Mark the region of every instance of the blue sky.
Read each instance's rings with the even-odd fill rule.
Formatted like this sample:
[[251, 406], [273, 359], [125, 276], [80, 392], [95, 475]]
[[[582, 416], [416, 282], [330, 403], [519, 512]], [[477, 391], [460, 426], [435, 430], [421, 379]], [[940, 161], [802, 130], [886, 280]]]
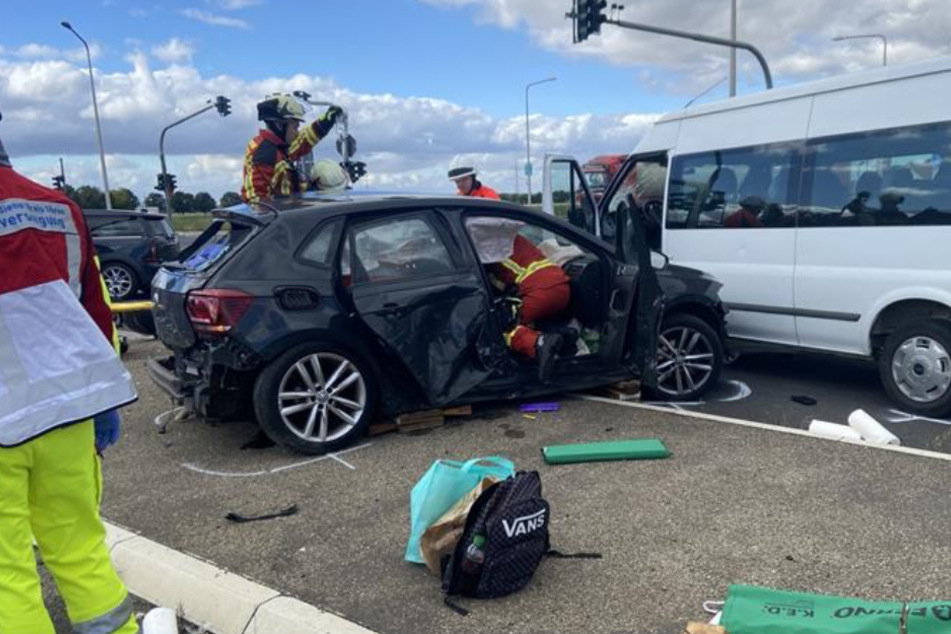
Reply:
[[[63, 155], [71, 183], [100, 183], [85, 61], [76, 38], [58, 24], [66, 18], [92, 44], [111, 186], [128, 186], [144, 197], [154, 181], [158, 132], [168, 123], [200, 107], [206, 98], [223, 93], [234, 100], [234, 116], [222, 120], [211, 114], [175, 130], [168, 143], [169, 160], [182, 188], [219, 194], [237, 186], [243, 148], [256, 129], [253, 104], [270, 91], [300, 88], [348, 107], [363, 159], [370, 164], [369, 185], [450, 190], [444, 174], [449, 165], [474, 162], [501, 190], [514, 190], [514, 165], [524, 154], [524, 87], [527, 82], [556, 74], [558, 81], [532, 89], [532, 145], [537, 158], [546, 151], [580, 155], [630, 151], [656, 116], [681, 107], [691, 98], [727, 75], [727, 53], [709, 46], [605, 27], [601, 36], [580, 47], [571, 43], [570, 23], [563, 18], [571, 0], [363, 0], [280, 3], [275, 0], [39, 0], [26, 10], [5, 10], [0, 26], [0, 134], [23, 171], [46, 183]], [[778, 86], [879, 64], [881, 54], [877, 42], [831, 43], [833, 35], [871, 30], [889, 33], [889, 57], [897, 63], [947, 53], [950, 18], [942, 0], [797, 0], [740, 0], [740, 36], [760, 46], [770, 61]], [[630, 0], [625, 19], [725, 36], [729, 25], [728, 0]], [[761, 90], [761, 78], [750, 57], [741, 55], [740, 93]], [[703, 98], [704, 102], [727, 97], [723, 83]]]

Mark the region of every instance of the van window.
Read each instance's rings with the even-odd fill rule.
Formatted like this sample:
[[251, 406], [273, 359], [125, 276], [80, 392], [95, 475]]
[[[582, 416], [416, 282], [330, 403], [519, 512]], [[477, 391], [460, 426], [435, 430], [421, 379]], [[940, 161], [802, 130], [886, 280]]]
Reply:
[[590, 207], [584, 184], [584, 176], [575, 163], [563, 160], [554, 160], [550, 167], [553, 210], [555, 216], [566, 219], [575, 226], [593, 235], [596, 235], [595, 220], [595, 211]]
[[803, 177], [805, 205], [799, 220], [800, 227], [911, 225], [951, 225], [951, 124], [900, 128], [877, 132], [819, 139], [809, 143], [810, 151]]
[[668, 229], [692, 229], [723, 228], [734, 229], [792, 227], [795, 223], [796, 185], [793, 181], [800, 155], [798, 147], [792, 144], [776, 144], [679, 156], [672, 159], [666, 223]]

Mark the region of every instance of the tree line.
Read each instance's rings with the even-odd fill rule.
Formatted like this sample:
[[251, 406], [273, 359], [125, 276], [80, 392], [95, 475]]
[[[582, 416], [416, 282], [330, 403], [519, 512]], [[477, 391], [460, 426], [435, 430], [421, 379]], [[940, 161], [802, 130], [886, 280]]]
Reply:
[[[236, 192], [225, 192], [218, 201], [207, 192], [190, 193], [176, 190], [172, 198], [172, 207], [176, 213], [192, 213], [209, 212], [215, 208], [233, 206], [242, 202], [240, 195]], [[161, 211], [165, 212], [165, 198], [160, 192], [152, 192], [142, 201], [128, 188], [111, 189], [111, 200], [113, 209], [130, 210], [139, 209], [143, 206], [157, 208]], [[104, 192], [95, 186], [84, 185], [77, 188], [67, 185], [61, 191], [83, 209], [106, 209], [106, 204]]]

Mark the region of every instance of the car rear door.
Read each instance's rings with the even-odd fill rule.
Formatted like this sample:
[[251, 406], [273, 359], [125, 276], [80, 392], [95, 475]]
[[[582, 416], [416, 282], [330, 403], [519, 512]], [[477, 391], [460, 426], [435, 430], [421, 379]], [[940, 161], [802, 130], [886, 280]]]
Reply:
[[380, 218], [350, 223], [341, 260], [341, 278], [349, 288], [358, 317], [378, 337], [383, 347], [399, 360], [427, 396], [430, 406], [439, 407], [448, 404], [482, 383], [492, 372], [495, 359], [502, 356], [495, 352], [490, 323], [490, 302], [482, 277], [455, 246], [447, 231], [445, 216], [431, 209], [414, 209]]

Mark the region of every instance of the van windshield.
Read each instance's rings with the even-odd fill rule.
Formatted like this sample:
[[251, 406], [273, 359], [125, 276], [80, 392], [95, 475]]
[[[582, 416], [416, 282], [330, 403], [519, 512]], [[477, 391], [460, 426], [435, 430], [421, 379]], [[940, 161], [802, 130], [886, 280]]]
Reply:
[[172, 263], [172, 267], [197, 272], [207, 271], [218, 263], [223, 262], [228, 254], [233, 252], [243, 245], [254, 232], [255, 226], [222, 219], [214, 221], [195, 241], [192, 245], [183, 251], [177, 262]]

